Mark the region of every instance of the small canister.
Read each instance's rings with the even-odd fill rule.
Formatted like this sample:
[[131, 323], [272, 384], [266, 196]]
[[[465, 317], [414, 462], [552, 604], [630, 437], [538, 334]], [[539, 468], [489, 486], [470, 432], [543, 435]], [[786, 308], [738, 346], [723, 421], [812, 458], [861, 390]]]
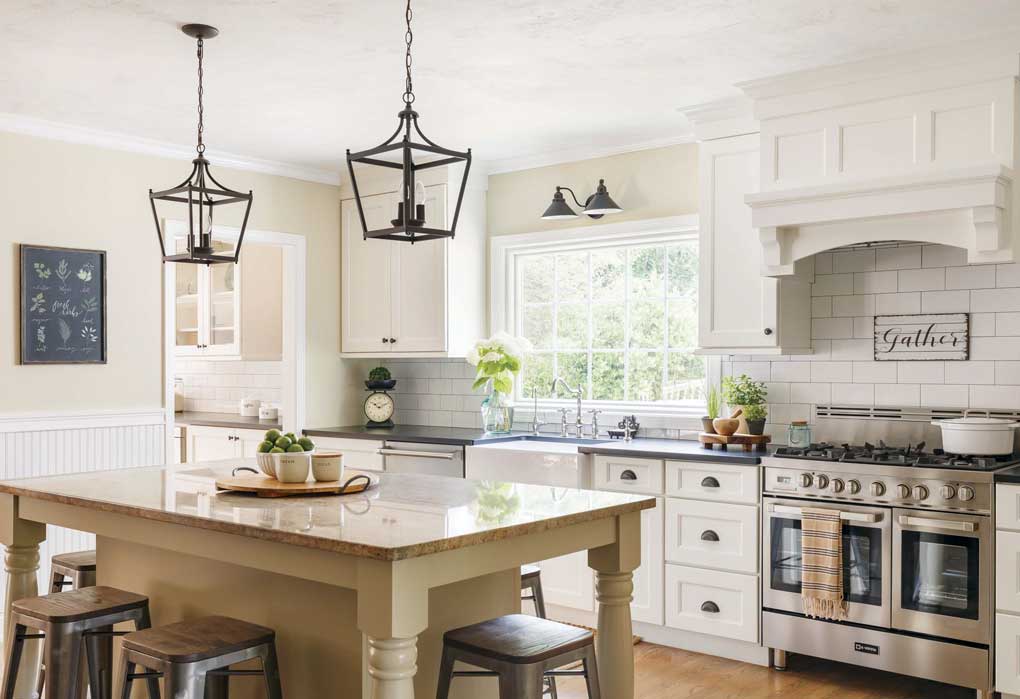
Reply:
[[801, 420], [792, 421], [788, 429], [788, 445], [792, 447], [799, 447], [803, 448], [811, 445], [811, 429], [807, 421]]
[[248, 398], [240, 399], [239, 406], [239, 414], [244, 417], [258, 417], [261, 404], [259, 399]]

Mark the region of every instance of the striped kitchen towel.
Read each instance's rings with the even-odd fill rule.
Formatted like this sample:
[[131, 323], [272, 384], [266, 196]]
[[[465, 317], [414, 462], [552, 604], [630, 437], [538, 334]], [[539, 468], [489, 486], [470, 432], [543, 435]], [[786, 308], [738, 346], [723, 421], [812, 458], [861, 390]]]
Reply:
[[807, 616], [835, 620], [844, 620], [847, 614], [847, 603], [843, 597], [842, 536], [840, 514], [837, 510], [802, 508], [802, 596], [804, 612]]

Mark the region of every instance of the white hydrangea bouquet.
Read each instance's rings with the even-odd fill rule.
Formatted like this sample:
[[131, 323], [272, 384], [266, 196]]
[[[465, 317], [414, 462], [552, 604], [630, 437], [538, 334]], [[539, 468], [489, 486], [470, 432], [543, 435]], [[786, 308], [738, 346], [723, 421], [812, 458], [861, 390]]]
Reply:
[[469, 351], [466, 358], [469, 364], [477, 368], [473, 389], [478, 389], [488, 385], [490, 394], [484, 401], [481, 408], [484, 427], [487, 433], [494, 434], [507, 433], [512, 430], [513, 416], [512, 394], [515, 376], [520, 372], [524, 356], [533, 350], [531, 343], [525, 338], [512, 336], [506, 333], [500, 332], [487, 339], [478, 341]]

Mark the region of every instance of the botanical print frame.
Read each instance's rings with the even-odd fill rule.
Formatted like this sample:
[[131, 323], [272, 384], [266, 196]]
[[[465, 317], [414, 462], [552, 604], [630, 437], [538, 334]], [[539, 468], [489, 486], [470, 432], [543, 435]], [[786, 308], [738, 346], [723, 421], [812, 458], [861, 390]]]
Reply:
[[23, 244], [19, 246], [19, 270], [20, 364], [103, 364], [107, 363], [106, 251]]
[[931, 313], [904, 315], [879, 315], [874, 318], [874, 360], [879, 361], [963, 361], [969, 359], [969, 313]]

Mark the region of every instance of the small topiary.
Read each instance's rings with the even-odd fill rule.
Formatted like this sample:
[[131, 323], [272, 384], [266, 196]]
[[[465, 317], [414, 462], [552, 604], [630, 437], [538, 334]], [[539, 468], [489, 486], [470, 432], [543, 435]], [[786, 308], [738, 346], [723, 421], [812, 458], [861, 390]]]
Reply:
[[368, 377], [370, 381], [387, 381], [392, 378], [391, 373], [386, 367], [377, 367], [371, 370]]

